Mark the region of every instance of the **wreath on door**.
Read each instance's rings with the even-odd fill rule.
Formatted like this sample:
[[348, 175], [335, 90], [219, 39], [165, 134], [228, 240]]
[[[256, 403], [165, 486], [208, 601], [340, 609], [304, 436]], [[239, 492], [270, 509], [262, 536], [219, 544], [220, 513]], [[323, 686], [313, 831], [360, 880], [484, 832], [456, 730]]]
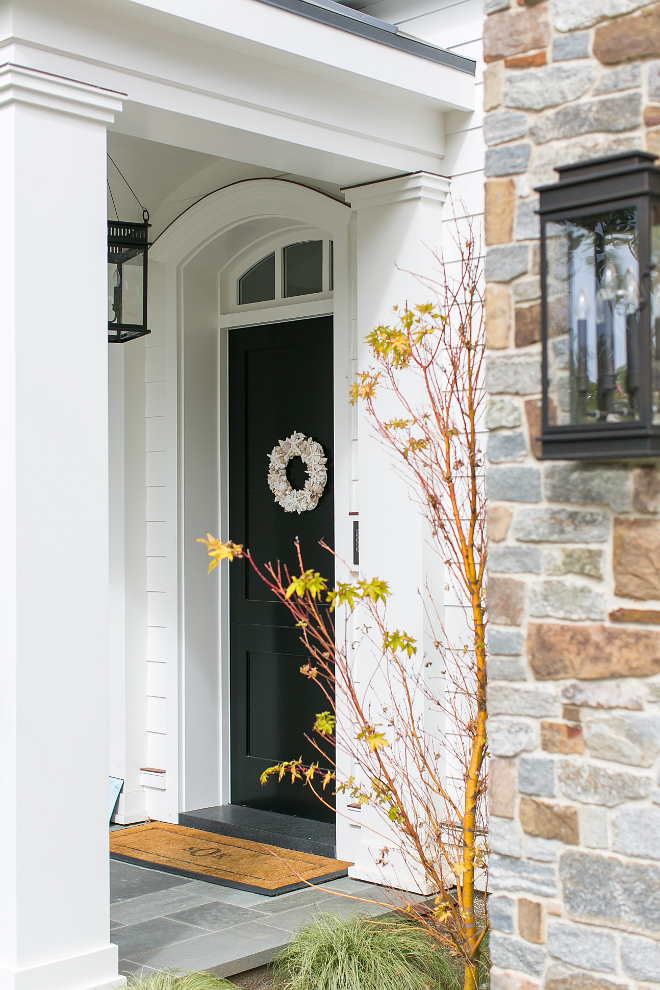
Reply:
[[[268, 456], [270, 461], [268, 476], [268, 484], [275, 497], [275, 501], [281, 505], [285, 512], [301, 512], [314, 510], [323, 494], [327, 479], [326, 459], [321, 444], [299, 432], [295, 432], [283, 441], [279, 441]], [[308, 476], [303, 489], [297, 490], [292, 487], [287, 476], [286, 469], [290, 460], [296, 456], [300, 457], [306, 468]]]

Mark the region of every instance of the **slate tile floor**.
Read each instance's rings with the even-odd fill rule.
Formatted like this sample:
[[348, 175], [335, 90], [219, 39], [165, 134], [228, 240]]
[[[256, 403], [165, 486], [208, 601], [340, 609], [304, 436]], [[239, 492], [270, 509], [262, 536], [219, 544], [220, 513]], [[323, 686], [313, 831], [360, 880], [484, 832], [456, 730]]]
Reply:
[[342, 893], [396, 904], [396, 895], [381, 887], [346, 878], [274, 897], [251, 893], [200, 881], [195, 881], [111, 860], [111, 940], [119, 946], [120, 972], [125, 975], [146, 973], [158, 968], [209, 970], [227, 977], [264, 965], [278, 949], [289, 941], [296, 930], [316, 913], [325, 912], [345, 916], [355, 912], [373, 915], [385, 913], [388, 908], [336, 895]]

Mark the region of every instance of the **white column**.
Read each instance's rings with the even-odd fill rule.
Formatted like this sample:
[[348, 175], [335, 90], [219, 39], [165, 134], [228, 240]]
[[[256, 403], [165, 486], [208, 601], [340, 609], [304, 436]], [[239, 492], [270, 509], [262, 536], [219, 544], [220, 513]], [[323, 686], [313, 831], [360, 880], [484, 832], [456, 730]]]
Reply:
[[117, 950], [109, 941], [108, 854], [108, 425], [106, 299], [106, 126], [121, 107], [121, 94], [5, 63], [0, 72], [0, 990], [86, 990], [124, 983], [117, 975]]
[[[438, 264], [434, 257], [442, 245], [442, 207], [449, 190], [449, 178], [422, 172], [345, 189], [346, 197], [357, 214], [357, 371], [364, 371], [374, 363], [364, 339], [379, 324], [393, 324], [393, 306], [414, 305], [433, 300], [433, 295], [423, 282], [438, 278]], [[387, 581], [393, 594], [387, 609], [390, 627], [403, 629], [421, 644], [428, 645], [429, 631], [423, 602], [427, 587], [433, 586], [436, 606], [442, 607], [442, 566], [429, 546], [422, 506], [417, 503], [413, 487], [406, 482], [405, 469], [373, 434], [373, 429], [362, 408], [359, 413], [358, 471], [361, 573], [370, 578], [376, 576]], [[382, 881], [383, 873], [394, 886], [416, 888], [416, 877], [411, 877], [392, 854], [389, 869], [384, 870], [375, 863], [385, 842], [370, 830], [375, 812], [363, 809], [360, 813], [360, 841], [355, 844], [356, 830], [338, 819], [338, 855], [356, 861], [350, 875], [364, 879]], [[388, 419], [388, 398], [383, 394], [378, 409]], [[369, 659], [360, 648], [356, 670]], [[427, 677], [437, 672], [427, 668], [424, 672]], [[395, 406], [391, 415], [402, 415]]]
[[[391, 324], [395, 319], [392, 306], [414, 305], [432, 300], [434, 295], [423, 282], [439, 278], [438, 264], [433, 255], [442, 249], [442, 207], [449, 190], [449, 178], [425, 173], [417, 173], [347, 189], [345, 193], [357, 215], [357, 310], [358, 370], [365, 370], [374, 363], [364, 339], [379, 324]], [[420, 564], [422, 550], [421, 515], [411, 504], [408, 486], [393, 469], [392, 454], [373, 438], [369, 423], [361, 417], [359, 431], [360, 569], [366, 573], [375, 574], [390, 581], [393, 592], [393, 608], [402, 621], [420, 613], [418, 590], [422, 575]]]

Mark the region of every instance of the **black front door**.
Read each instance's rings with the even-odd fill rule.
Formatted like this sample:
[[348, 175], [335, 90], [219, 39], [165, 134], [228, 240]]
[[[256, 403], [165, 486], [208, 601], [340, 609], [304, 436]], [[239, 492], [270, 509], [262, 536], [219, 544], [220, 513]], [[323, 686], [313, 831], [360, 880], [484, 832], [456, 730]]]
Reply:
[[[320, 570], [331, 586], [334, 570], [332, 556], [318, 545], [321, 539], [334, 546], [333, 463], [333, 349], [332, 318], [326, 317], [229, 330], [229, 535], [232, 540], [247, 547], [258, 565], [279, 561], [297, 574], [294, 540], [299, 537], [306, 569]], [[324, 821], [334, 821], [334, 814], [315, 799], [309, 788], [272, 778], [262, 787], [259, 778], [264, 769], [276, 763], [301, 757], [308, 762], [318, 761], [318, 754], [304, 738], [311, 731], [316, 714], [329, 708], [319, 687], [299, 672], [306, 657], [289, 614], [245, 561], [235, 561], [230, 565], [231, 657], [231, 802], [236, 804]], [[317, 508], [300, 513], [285, 511], [275, 500], [268, 484], [269, 454], [279, 441], [284, 441], [296, 431], [322, 444], [327, 460], [328, 479]], [[307, 476], [301, 459], [293, 458], [286, 471], [293, 488], [303, 488]]]

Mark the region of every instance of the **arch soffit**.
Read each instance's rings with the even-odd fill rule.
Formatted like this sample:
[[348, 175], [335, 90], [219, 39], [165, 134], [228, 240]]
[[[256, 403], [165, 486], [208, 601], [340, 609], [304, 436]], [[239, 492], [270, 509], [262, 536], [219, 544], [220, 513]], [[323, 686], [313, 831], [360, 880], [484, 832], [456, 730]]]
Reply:
[[281, 218], [285, 227], [291, 222], [325, 230], [332, 236], [339, 237], [345, 233], [351, 214], [350, 207], [322, 193], [300, 184], [284, 180], [270, 179], [256, 179], [239, 182], [210, 194], [190, 207], [159, 236], [150, 249], [150, 260], [176, 266], [188, 264], [195, 256], [217, 238], [236, 227], [261, 218]]

